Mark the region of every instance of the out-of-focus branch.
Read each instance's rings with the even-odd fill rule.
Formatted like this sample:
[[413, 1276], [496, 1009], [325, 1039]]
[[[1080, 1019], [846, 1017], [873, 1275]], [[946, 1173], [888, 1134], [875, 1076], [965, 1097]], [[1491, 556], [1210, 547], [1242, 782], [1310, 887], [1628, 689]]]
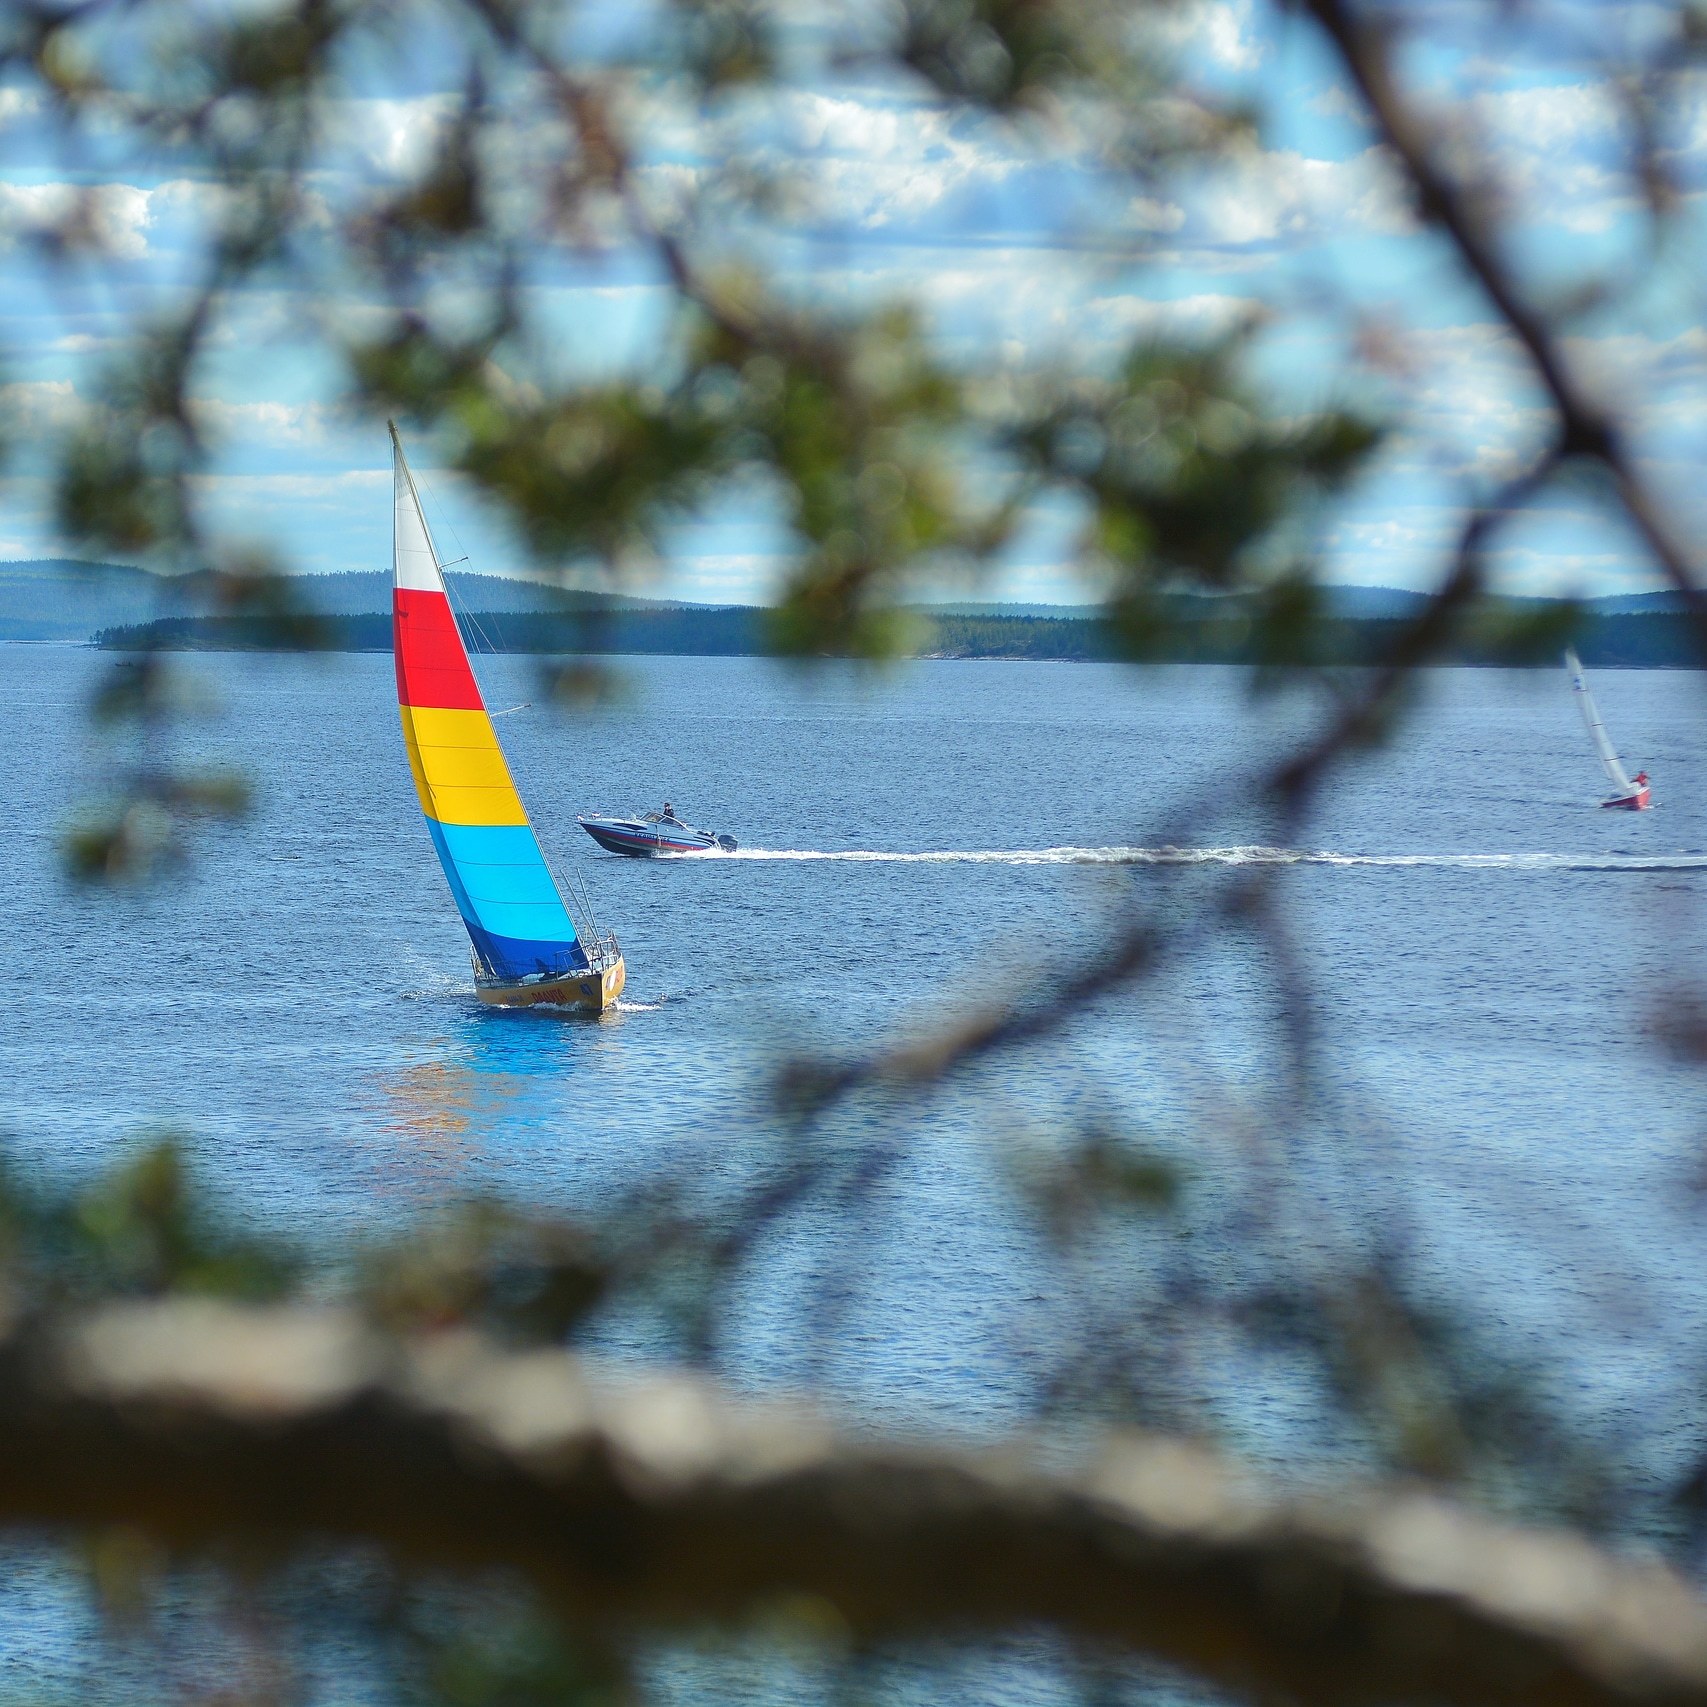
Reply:
[[1426, 605], [1416, 613], [1364, 687], [1321, 732], [1276, 771], [1273, 785], [1296, 808], [1342, 753], [1368, 743], [1379, 731], [1381, 719], [1396, 701], [1411, 673], [1440, 655], [1457, 620], [1485, 588], [1484, 557], [1492, 536], [1511, 515], [1536, 498], [1558, 472], [1564, 452], [1554, 446], [1512, 479], [1492, 499], [1468, 512], [1461, 526], [1451, 574], [1434, 591]]
[[351, 1313], [180, 1302], [117, 1305], [17, 1335], [0, 1347], [0, 1522], [139, 1525], [174, 1547], [241, 1542], [280, 1551], [329, 1538], [379, 1545], [400, 1565], [516, 1568], [566, 1614], [628, 1624], [747, 1615], [780, 1597], [813, 1596], [859, 1636], [1047, 1625], [1089, 1643], [1116, 1643], [1244, 1693], [1340, 1703], [1404, 1700], [1590, 1706], [1707, 1702], [1707, 1607], [1664, 1567], [1618, 1561], [1579, 1539], [1500, 1527], [1419, 1492], [1377, 1489], [1328, 1501], [1263, 1499], [1234, 1468], [1192, 1443], [1155, 1436], [1113, 1438], [1075, 1474], [1043, 1469], [1022, 1454], [844, 1441], [811, 1416], [731, 1402], [697, 1380], [600, 1380], [559, 1351], [506, 1352], [468, 1332], [390, 1341]]
[[1464, 264], [1524, 348], [1558, 416], [1558, 454], [1591, 458], [1606, 468], [1629, 517], [1658, 565], [1686, 602], [1707, 651], [1707, 597], [1699, 584], [1695, 557], [1643, 479], [1618, 416], [1591, 393], [1570, 364], [1557, 328], [1524, 296], [1498, 253], [1492, 229], [1476, 208], [1473, 195], [1447, 169], [1429, 125], [1397, 86], [1386, 31], [1361, 20], [1355, 0], [1307, 0], [1307, 8], [1329, 37], [1382, 134], [1415, 187], [1421, 214], [1450, 240]]
[[[783, 1102], [801, 1113], [815, 1113], [866, 1084], [912, 1089], [933, 1084], [978, 1058], [1037, 1040], [1062, 1028], [1075, 1014], [1152, 971], [1161, 960], [1191, 946], [1227, 919], [1259, 911], [1277, 871], [1261, 869], [1226, 886], [1213, 909], [1200, 909], [1187, 925], [1165, 933], [1144, 917], [1127, 924], [1102, 950], [1073, 967], [1042, 970], [1029, 997], [979, 1010], [960, 1023], [897, 1047], [834, 1063], [799, 1058], [784, 1069], [779, 1083]], [[1399, 631], [1385, 658], [1335, 716], [1288, 757], [1257, 779], [1255, 792], [1277, 795], [1294, 820], [1306, 799], [1341, 758], [1373, 740], [1414, 670], [1437, 656], [1456, 622], [1484, 587], [1483, 557], [1491, 535], [1509, 516], [1535, 497], [1558, 471], [1561, 453], [1550, 449], [1464, 520], [1452, 573]], [[1197, 822], [1199, 811], [1191, 807], [1179, 814], [1183, 823]]]
[[987, 1055], [1042, 1039], [1060, 1029], [1081, 1011], [1152, 970], [1161, 959], [1200, 941], [1229, 914], [1241, 911], [1249, 897], [1249, 882], [1231, 888], [1218, 908], [1200, 910], [1180, 929], [1166, 933], [1146, 918], [1133, 921], [1097, 953], [1072, 966], [1034, 968], [1030, 993], [1018, 1001], [979, 1008], [961, 1021], [899, 1046], [833, 1063], [802, 1056], [787, 1064], [778, 1079], [779, 1100], [796, 1113], [815, 1114], [865, 1084], [913, 1090], [935, 1083], [961, 1067]]

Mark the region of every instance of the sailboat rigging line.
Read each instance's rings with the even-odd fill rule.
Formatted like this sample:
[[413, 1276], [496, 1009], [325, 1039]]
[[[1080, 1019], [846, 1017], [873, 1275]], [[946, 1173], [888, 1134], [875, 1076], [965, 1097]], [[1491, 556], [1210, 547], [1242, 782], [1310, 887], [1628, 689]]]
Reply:
[[569, 882], [571, 897], [585, 915], [594, 939], [598, 940], [603, 934], [592, 905], [590, 890], [586, 885], [584, 873], [573, 864], [570, 869]]
[[[498, 612], [489, 612], [499, 643], [494, 644], [464, 599], [457, 592], [451, 580], [447, 578], [445, 584], [456, 614], [465, 631], [472, 631], [480, 643], [475, 649], [490, 655], [506, 649]], [[411, 469], [410, 478], [418, 499], [424, 506], [429, 499], [440, 523], [463, 555], [455, 559], [437, 563], [442, 577], [444, 569], [471, 562], [471, 554], [466, 550], [450, 516], [431, 488], [418, 481]]]
[[577, 895], [579, 903], [585, 910], [590, 924], [596, 936], [602, 934], [592, 900], [592, 891], [585, 870], [571, 853], [569, 867], [571, 883]]
[[[485, 632], [477, 617], [454, 587], [453, 582], [447, 578], [445, 585], [455, 613], [466, 634], [471, 632], [479, 643], [470, 649], [487, 655], [496, 655], [499, 649]], [[496, 613], [490, 613], [493, 617], [496, 626]], [[441, 576], [445, 565], [440, 564]]]
[[572, 879], [578, 888], [582, 904], [586, 909], [589, 921], [596, 935], [602, 938], [605, 934], [593, 906], [593, 893], [591, 880], [584, 865], [571, 852], [570, 859], [570, 868]]
[[560, 891], [569, 890], [564, 902], [571, 908], [572, 917], [576, 912], [584, 916], [588, 941], [596, 947], [603, 943], [605, 934], [599, 924], [591, 902], [590, 895], [578, 867], [573, 868], [567, 878], [557, 862], [550, 855], [546, 855], [547, 866]]
[[[572, 851], [568, 857], [568, 882], [563, 875], [562, 859], [551, 859], [542, 844], [539, 853], [560, 896], [568, 889], [565, 905], [570, 906], [570, 917], [574, 918], [575, 909], [583, 913], [591, 930], [591, 945], [602, 951], [606, 945], [606, 934], [599, 924], [599, 916], [592, 908], [592, 891], [584, 866]], [[444, 574], [447, 569], [469, 561], [469, 550], [447, 563], [439, 563], [439, 549], [428, 532], [427, 543], [437, 564], [453, 620], [463, 629], [464, 637], [471, 631], [480, 644], [468, 650], [483, 650], [487, 655], [497, 654], [498, 649], [457, 589], [452, 576]], [[460, 549], [463, 538], [435, 494], [434, 507], [444, 528]], [[402, 466], [424, 522], [427, 511], [419, 483], [415, 478], [415, 470], [406, 463]], [[534, 703], [523, 699], [521, 705], [510, 705], [500, 712], [488, 712], [488, 717], [504, 717], [511, 712], [520, 712]], [[493, 628], [497, 628], [498, 640], [504, 640], [504, 626], [497, 611], [490, 611]], [[469, 671], [473, 672], [473, 659], [469, 659]], [[615, 936], [608, 940], [615, 944]]]

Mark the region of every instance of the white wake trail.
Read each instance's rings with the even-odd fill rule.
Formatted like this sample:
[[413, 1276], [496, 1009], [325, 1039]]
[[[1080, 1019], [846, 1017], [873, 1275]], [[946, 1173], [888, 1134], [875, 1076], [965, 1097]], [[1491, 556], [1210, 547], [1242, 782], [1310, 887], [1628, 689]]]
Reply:
[[1204, 848], [1112, 846], [1001, 850], [882, 851], [743, 848], [734, 852], [704, 856], [731, 860], [908, 864], [944, 864], [1168, 866], [1219, 865], [1287, 865], [1537, 871], [1676, 871], [1707, 870], [1707, 853], [1681, 853], [1673, 855], [1517, 853], [1361, 854], [1242, 845]]

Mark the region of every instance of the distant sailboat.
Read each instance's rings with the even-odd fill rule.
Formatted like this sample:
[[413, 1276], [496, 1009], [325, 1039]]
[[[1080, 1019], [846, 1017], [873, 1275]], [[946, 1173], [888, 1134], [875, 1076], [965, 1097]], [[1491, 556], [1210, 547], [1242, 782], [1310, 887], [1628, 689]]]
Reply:
[[1600, 802], [1603, 807], [1642, 810], [1650, 807], [1650, 792], [1648, 774], [1641, 770], [1634, 779], [1628, 776], [1608, 735], [1586, 681], [1580, 661], [1572, 649], [1566, 648], [1564, 659], [1577, 702], [1604, 769], [1616, 793]]
[[390, 426], [394, 460], [394, 657], [403, 734], [420, 803], [455, 902], [471, 939], [477, 995], [486, 1003], [509, 1006], [553, 1005], [601, 1011], [614, 1004], [625, 983], [625, 967], [616, 938], [595, 928], [578, 931], [520, 800], [469, 662], [417, 492], [394, 424]]

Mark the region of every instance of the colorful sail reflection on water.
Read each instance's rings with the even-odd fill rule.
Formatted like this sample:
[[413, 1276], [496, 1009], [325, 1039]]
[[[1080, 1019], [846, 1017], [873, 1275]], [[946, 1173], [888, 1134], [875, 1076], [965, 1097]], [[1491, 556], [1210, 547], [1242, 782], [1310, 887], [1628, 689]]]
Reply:
[[478, 969], [487, 980], [520, 982], [544, 975], [577, 975], [593, 968], [557, 887], [515, 786], [468, 659], [410, 470], [394, 427], [394, 655], [403, 734], [420, 803], [454, 899], [472, 941]]

